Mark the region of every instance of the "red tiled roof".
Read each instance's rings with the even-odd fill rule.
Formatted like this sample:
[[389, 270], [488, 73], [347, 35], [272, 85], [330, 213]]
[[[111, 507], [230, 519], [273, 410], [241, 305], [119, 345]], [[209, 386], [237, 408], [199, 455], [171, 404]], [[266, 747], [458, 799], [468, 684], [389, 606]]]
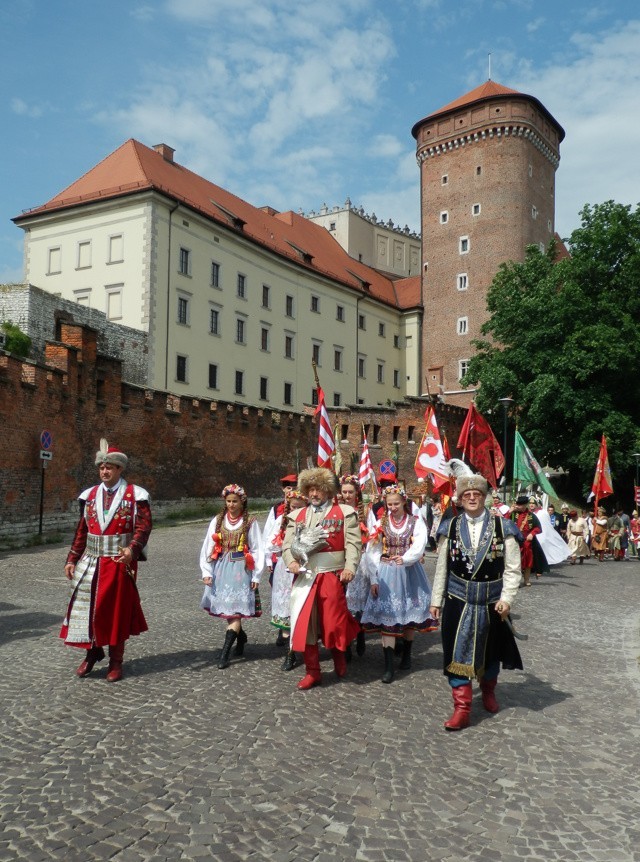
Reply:
[[130, 139], [97, 165], [45, 204], [15, 218], [14, 222], [21, 224], [43, 214], [150, 190], [164, 194], [285, 258], [399, 309], [406, 307], [401, 296], [397, 296], [391, 279], [350, 257], [326, 229], [293, 212], [279, 213], [269, 207], [258, 208], [135, 140]]
[[394, 286], [399, 307], [405, 309], [422, 306], [421, 277], [417, 275], [409, 277], [395, 280]]
[[510, 88], [491, 80], [487, 81], [439, 109], [418, 122], [412, 127], [412, 135], [417, 138], [417, 132], [424, 123], [439, 116], [488, 99], [501, 98], [512, 96], [520, 96], [535, 103], [539, 108], [553, 123], [559, 131], [559, 138], [561, 142], [564, 138], [565, 132], [560, 125], [539, 100], [534, 97]]

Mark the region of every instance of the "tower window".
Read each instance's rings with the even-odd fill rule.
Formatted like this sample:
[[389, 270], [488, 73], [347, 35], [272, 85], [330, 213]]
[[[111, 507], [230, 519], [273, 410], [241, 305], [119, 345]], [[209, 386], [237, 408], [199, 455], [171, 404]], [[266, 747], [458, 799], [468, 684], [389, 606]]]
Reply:
[[476, 175], [479, 176], [482, 174], [482, 168], [481, 166], [477, 166], [476, 169]]
[[459, 253], [464, 254], [468, 253], [470, 249], [470, 242], [468, 236], [464, 236], [459, 238]]
[[445, 225], [448, 221], [448, 212], [443, 210], [440, 214], [440, 223]]
[[468, 289], [468, 277], [467, 273], [461, 273], [457, 275], [457, 289], [461, 291]]
[[443, 175], [441, 179], [441, 183], [443, 186], [448, 184], [448, 175]]
[[457, 323], [457, 335], [466, 335], [468, 332], [468, 316], [458, 318]]
[[481, 211], [481, 207], [480, 203], [476, 203], [472, 205], [472, 215], [475, 216], [479, 215]]

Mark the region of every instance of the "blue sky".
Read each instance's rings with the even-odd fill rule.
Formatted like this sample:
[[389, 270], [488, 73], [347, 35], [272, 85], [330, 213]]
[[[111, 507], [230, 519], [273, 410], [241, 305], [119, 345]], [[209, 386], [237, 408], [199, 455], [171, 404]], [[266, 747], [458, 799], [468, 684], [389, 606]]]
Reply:
[[1, 126], [4, 130], [0, 186], [0, 282], [22, 280], [22, 232], [9, 220], [24, 210], [44, 203], [132, 136], [150, 146], [164, 141], [176, 149], [176, 160], [256, 205], [307, 211], [344, 202], [345, 198], [386, 220], [419, 229], [419, 192], [412, 124], [488, 79], [488, 56], [491, 52], [491, 79], [539, 98], [566, 130], [556, 188], [557, 232], [566, 237], [578, 225], [581, 206], [610, 199], [634, 206], [640, 199], [640, 8], [635, 0], [275, 0], [108, 0], [13, 0], [0, 7]]

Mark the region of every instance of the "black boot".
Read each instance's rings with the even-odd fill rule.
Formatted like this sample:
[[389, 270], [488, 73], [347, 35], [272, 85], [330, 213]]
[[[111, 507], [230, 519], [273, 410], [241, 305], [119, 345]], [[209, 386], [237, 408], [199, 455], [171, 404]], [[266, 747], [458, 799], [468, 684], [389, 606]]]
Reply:
[[364, 655], [365, 651], [365, 634], [364, 630], [360, 630], [357, 635], [356, 640], [356, 652], [358, 656]]
[[218, 669], [226, 669], [230, 664], [230, 652], [234, 642], [237, 638], [237, 634], [233, 629], [229, 628], [226, 632], [224, 644], [220, 654], [218, 665]]
[[396, 656], [401, 656], [403, 652], [403, 639], [401, 638], [396, 638], [395, 644], [393, 648]]
[[385, 670], [382, 678], [382, 682], [387, 684], [392, 682], [395, 674], [394, 663], [394, 647], [383, 647], [383, 651], [385, 664]]
[[248, 639], [245, 631], [241, 628], [237, 635], [237, 639], [235, 648], [234, 652], [236, 656], [242, 656], [244, 652], [244, 647]]
[[279, 647], [286, 646], [287, 642], [283, 635], [282, 629], [278, 629], [278, 633], [275, 644]]
[[351, 644], [349, 644], [345, 652], [346, 661], [351, 663], [352, 659], [352, 651]]
[[409, 670], [411, 667], [411, 653], [413, 641], [403, 640], [403, 648], [402, 657], [399, 666], [400, 669], [405, 670]]
[[297, 658], [295, 653], [293, 650], [289, 650], [286, 655], [282, 665], [282, 671], [290, 671], [295, 668], [298, 664]]

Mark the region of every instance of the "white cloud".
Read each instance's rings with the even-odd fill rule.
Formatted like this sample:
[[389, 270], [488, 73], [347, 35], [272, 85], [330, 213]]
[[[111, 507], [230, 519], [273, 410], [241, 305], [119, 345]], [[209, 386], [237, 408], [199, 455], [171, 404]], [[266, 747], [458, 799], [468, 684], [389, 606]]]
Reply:
[[536, 32], [539, 28], [545, 24], [546, 19], [542, 17], [539, 17], [534, 20], [529, 22], [526, 26], [527, 33], [532, 33]]
[[11, 109], [15, 114], [33, 119], [38, 119], [44, 115], [46, 107], [36, 104], [29, 104], [22, 99], [16, 97], [11, 100]]
[[569, 45], [570, 61], [547, 66], [540, 74], [528, 68], [525, 79], [513, 85], [537, 96], [568, 133], [561, 147], [561, 163], [557, 173], [556, 202], [556, 227], [561, 236], [566, 236], [579, 225], [578, 213], [585, 203], [597, 203], [611, 199], [621, 203], [635, 205], [640, 197], [640, 170], [637, 157], [637, 142], [640, 137], [640, 68], [637, 62], [637, 52], [640, 41], [640, 21], [631, 21], [596, 36], [577, 32]]
[[405, 143], [400, 141], [395, 135], [387, 134], [377, 134], [373, 139], [368, 152], [375, 157], [395, 157], [405, 150]]

